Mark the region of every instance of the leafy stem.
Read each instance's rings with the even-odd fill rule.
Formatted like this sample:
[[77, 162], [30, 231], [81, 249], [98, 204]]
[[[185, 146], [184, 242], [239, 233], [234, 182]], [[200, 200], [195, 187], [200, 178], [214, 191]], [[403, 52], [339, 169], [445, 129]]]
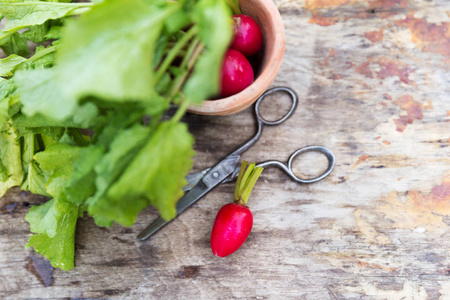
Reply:
[[178, 40], [178, 41], [169, 52], [160, 66], [157, 71], [155, 77], [155, 82], [159, 82], [164, 74], [167, 70], [173, 61], [178, 55], [178, 54], [182, 49], [187, 42], [197, 33], [198, 29], [196, 26], [192, 26], [183, 36], [183, 37]]
[[[3, 33], [5, 34], [0, 35], [0, 41], [1, 41], [6, 38], [12, 35], [21, 29], [23, 28], [19, 28], [17, 30], [13, 30], [5, 32]], [[26, 27], [22, 27], [24, 28]]]
[[32, 161], [34, 153], [35, 153], [35, 134], [31, 133], [29, 133], [25, 135], [23, 144], [24, 146], [23, 161], [24, 165], [30, 164], [31, 160]]
[[[181, 63], [180, 68], [183, 71], [174, 79], [170, 90], [168, 94], [168, 99], [173, 99], [180, 90], [188, 76], [195, 64], [201, 52], [203, 51], [204, 47], [199, 39], [194, 39], [190, 45]], [[186, 99], [181, 99], [181, 104], [172, 119], [173, 122], [177, 122], [181, 120], [182, 116], [185, 114], [191, 102]]]
[[50, 46], [41, 51], [37, 52], [36, 54], [32, 56], [28, 59], [28, 63], [32, 63], [37, 60], [44, 56], [49, 54], [55, 51], [56, 51], [56, 46]]
[[177, 110], [175, 114], [172, 118], [171, 121], [175, 123], [179, 122], [187, 110], [190, 104], [190, 101], [186, 101], [184, 98]]
[[168, 95], [169, 98], [173, 98], [176, 94], [181, 88], [188, 76], [201, 52], [203, 51], [204, 47], [197, 38], [192, 43], [188, 50], [186, 55], [181, 63], [180, 67], [182, 71], [174, 80]]

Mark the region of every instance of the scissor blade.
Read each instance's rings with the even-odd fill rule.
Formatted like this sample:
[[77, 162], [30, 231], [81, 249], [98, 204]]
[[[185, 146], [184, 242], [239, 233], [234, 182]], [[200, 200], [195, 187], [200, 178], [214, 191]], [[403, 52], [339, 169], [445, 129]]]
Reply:
[[[196, 185], [179, 200], [176, 207], [178, 215], [212, 189], [233, 173], [240, 157], [239, 154], [227, 157], [208, 171]], [[159, 217], [142, 232], [136, 237], [140, 240], [145, 240], [167, 224], [170, 221], [166, 221]]]
[[210, 169], [211, 168], [207, 168], [207, 169], [191, 174], [187, 175], [185, 178], [187, 182], [187, 184], [182, 188], [183, 192], [186, 192], [191, 190], [202, 178]]
[[[179, 200], [176, 207], [177, 211], [177, 215], [178, 215], [193, 203], [195, 202], [194, 199], [199, 199], [206, 193], [211, 190], [201, 181], [187, 193]], [[160, 216], [156, 220], [151, 223], [147, 228], [138, 235], [137, 239], [144, 240], [150, 237], [160, 229], [170, 222], [165, 220]]]

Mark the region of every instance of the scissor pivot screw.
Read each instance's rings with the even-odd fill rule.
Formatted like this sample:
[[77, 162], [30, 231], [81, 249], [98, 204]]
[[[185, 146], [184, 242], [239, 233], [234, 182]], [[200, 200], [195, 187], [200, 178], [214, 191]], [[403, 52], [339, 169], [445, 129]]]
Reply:
[[213, 178], [217, 178], [219, 175], [219, 173], [217, 172], [215, 172], [212, 174]]

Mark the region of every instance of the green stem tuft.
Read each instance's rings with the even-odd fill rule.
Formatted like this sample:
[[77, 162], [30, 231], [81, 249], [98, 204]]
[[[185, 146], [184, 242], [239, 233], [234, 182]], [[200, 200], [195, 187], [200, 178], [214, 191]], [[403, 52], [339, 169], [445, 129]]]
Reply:
[[237, 180], [234, 197], [234, 201], [242, 205], [246, 205], [252, 190], [263, 170], [263, 167], [255, 167], [255, 163], [251, 163], [247, 169], [247, 161], [243, 161]]
[[237, 201], [239, 200], [239, 193], [241, 185], [242, 179], [243, 176], [248, 163], [248, 162], [244, 160], [241, 166], [237, 179], [234, 196], [234, 200]]

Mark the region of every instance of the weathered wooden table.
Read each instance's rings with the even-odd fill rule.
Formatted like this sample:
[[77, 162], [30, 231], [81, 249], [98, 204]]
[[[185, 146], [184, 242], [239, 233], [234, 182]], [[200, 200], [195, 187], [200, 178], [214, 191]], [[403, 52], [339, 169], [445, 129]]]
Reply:
[[[76, 238], [76, 268], [69, 272], [54, 270], [45, 262], [24, 247], [29, 235], [29, 227], [23, 218], [30, 206], [46, 200], [14, 189], [0, 200], [0, 298], [107, 298], [206, 299], [230, 298], [287, 299], [450, 299], [450, 0], [306, 0], [288, 1], [276, 0], [277, 5], [285, 22], [287, 46], [283, 64], [274, 84], [292, 87], [299, 94], [300, 104], [295, 115], [282, 126], [266, 129], [262, 138], [243, 158], [253, 162], [274, 158], [285, 160], [293, 150], [305, 145], [318, 144], [331, 148], [337, 156], [337, 167], [327, 179], [313, 185], [297, 185], [277, 169], [265, 170], [251, 197], [249, 204], [254, 214], [254, 227], [249, 239], [239, 251], [224, 259], [212, 256], [209, 244], [210, 231], [216, 212], [225, 203], [231, 201], [233, 184], [218, 187], [150, 240], [140, 243], [135, 236], [158, 214], [152, 209], [145, 210], [131, 229], [117, 226], [108, 229], [98, 228], [89, 217], [79, 221]], [[233, 150], [253, 134], [255, 128], [251, 108], [241, 113], [226, 117], [185, 116], [196, 139], [195, 171], [209, 166]], [[323, 167], [311, 161], [321, 156], [307, 155], [295, 166], [298, 172], [310, 173]], [[274, 97], [269, 109], [283, 108], [285, 98]]]

